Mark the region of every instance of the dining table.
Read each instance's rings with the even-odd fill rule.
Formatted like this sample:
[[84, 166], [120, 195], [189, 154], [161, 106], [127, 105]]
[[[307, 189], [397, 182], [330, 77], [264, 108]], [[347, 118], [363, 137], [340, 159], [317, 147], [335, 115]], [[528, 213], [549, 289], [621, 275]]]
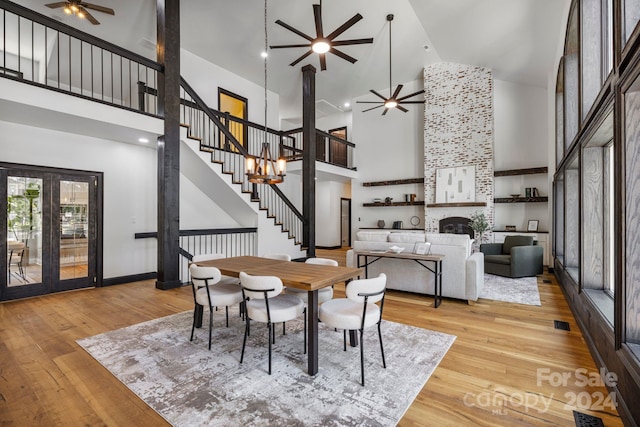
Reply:
[[307, 337], [308, 375], [315, 375], [318, 371], [318, 290], [344, 281], [363, 276], [363, 268], [310, 264], [301, 262], [277, 260], [253, 256], [238, 256], [197, 262], [196, 265], [218, 268], [223, 275], [239, 277], [240, 271], [250, 275], [263, 276], [275, 276], [281, 279], [284, 286], [308, 291], [308, 300], [306, 312], [307, 318]]

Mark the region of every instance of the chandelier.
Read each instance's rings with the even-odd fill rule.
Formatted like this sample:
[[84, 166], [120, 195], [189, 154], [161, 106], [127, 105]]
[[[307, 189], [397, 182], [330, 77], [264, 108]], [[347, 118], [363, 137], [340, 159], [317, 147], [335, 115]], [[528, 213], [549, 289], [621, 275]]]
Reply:
[[270, 144], [268, 141], [267, 116], [267, 47], [268, 42], [267, 35], [267, 0], [264, 1], [264, 25], [265, 43], [263, 55], [264, 61], [264, 141], [262, 144], [261, 154], [258, 158], [248, 155], [246, 156], [246, 172], [249, 182], [253, 183], [270, 184], [275, 184], [282, 183], [286, 174], [286, 163], [285, 159], [281, 157], [275, 162], [270, 155]]

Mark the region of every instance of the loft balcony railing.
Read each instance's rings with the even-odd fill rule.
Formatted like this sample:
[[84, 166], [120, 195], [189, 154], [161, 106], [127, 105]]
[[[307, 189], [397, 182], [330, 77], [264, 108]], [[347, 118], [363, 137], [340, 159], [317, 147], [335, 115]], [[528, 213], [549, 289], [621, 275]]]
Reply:
[[[355, 147], [353, 143], [323, 131], [316, 129], [315, 133], [316, 153], [316, 160], [322, 162], [349, 169], [355, 170], [353, 155]], [[282, 145], [281, 149], [289, 161], [301, 160], [304, 149], [301, 128], [291, 130], [282, 132]]]
[[[0, 0], [0, 76], [103, 103], [140, 112], [138, 101], [138, 82], [142, 82], [149, 87], [157, 87], [158, 73], [162, 72], [160, 65], [149, 59], [90, 35], [9, 1]], [[158, 111], [156, 101], [145, 106], [144, 113], [156, 116]]]

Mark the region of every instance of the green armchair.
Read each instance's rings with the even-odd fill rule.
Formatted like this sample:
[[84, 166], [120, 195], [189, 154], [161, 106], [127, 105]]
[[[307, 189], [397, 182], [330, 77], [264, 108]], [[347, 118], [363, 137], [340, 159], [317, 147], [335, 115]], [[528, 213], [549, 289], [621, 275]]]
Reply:
[[515, 278], [533, 276], [543, 273], [543, 247], [537, 245], [532, 236], [506, 236], [503, 244], [497, 243], [481, 244], [480, 250], [484, 255], [484, 269], [486, 273]]

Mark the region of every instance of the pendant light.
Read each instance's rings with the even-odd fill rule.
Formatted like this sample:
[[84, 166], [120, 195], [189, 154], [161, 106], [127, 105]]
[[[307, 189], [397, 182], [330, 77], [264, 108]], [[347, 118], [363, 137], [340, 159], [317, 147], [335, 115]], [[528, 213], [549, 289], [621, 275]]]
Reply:
[[267, 94], [267, 56], [266, 54], [268, 46], [267, 29], [267, 0], [264, 1], [264, 25], [265, 43], [263, 55], [264, 59], [264, 141], [262, 145], [260, 157], [246, 156], [246, 172], [249, 182], [260, 184], [275, 184], [282, 183], [286, 174], [286, 161], [282, 156], [275, 162], [270, 155], [270, 145], [268, 141], [267, 114], [268, 109]]

